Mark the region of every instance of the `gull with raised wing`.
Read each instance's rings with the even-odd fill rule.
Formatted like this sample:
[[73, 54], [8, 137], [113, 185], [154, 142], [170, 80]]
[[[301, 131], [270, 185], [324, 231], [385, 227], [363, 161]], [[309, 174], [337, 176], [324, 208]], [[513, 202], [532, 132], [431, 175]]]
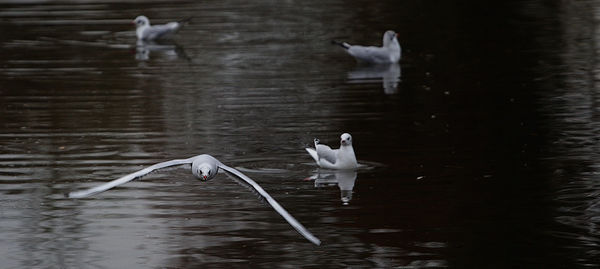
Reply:
[[176, 22], [170, 22], [166, 24], [158, 25], [151, 25], [149, 19], [145, 16], [142, 15], [135, 18], [133, 22], [136, 26], [136, 35], [139, 40], [143, 40], [148, 41], [160, 39], [169, 38], [175, 33], [182, 27], [184, 23], [190, 20], [190, 18], [186, 19]]
[[358, 61], [373, 64], [382, 64], [397, 63], [401, 57], [401, 48], [398, 41], [396, 32], [389, 30], [383, 34], [383, 47], [352, 45], [345, 42], [332, 41], [332, 43], [336, 44], [347, 50], [347, 53], [356, 58]]
[[144, 176], [156, 170], [174, 166], [191, 165], [191, 171], [194, 176], [202, 181], [206, 181], [215, 177], [220, 168], [229, 174], [238, 178], [249, 185], [263, 198], [297, 231], [308, 240], [316, 245], [320, 245], [321, 241], [313, 235], [301, 224], [292, 216], [273, 198], [261, 187], [254, 181], [237, 170], [222, 163], [215, 158], [207, 154], [203, 154], [186, 159], [177, 159], [159, 163], [109, 182], [86, 190], [76, 191], [65, 195], [70, 198], [81, 198], [90, 196], [102, 192]]
[[340, 149], [332, 149], [326, 145], [320, 144], [319, 140], [315, 138], [314, 141], [315, 148], [306, 148], [306, 150], [313, 158], [319, 167], [331, 169], [356, 169], [358, 165], [352, 144], [352, 136], [346, 132], [341, 135]]

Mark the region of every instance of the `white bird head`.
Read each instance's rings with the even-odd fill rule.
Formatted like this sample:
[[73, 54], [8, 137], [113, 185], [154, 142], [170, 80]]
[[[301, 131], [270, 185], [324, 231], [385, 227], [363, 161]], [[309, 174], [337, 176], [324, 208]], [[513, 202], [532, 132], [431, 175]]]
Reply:
[[149, 19], [145, 16], [141, 15], [141, 16], [136, 17], [133, 22], [136, 26], [137, 28], [145, 26], [149, 26], [150, 24]]
[[385, 32], [383, 36], [383, 45], [384, 47], [388, 47], [394, 43], [399, 45], [396, 32], [392, 30], [389, 30]]
[[194, 174], [202, 181], [205, 181], [210, 180], [216, 176], [217, 172], [218, 171], [213, 171], [212, 166], [207, 163], [203, 163], [198, 166], [197, 169]]
[[384, 47], [388, 47], [394, 43], [398, 44], [398, 39], [395, 37], [397, 36], [396, 32], [392, 31], [393, 30], [388, 30], [383, 33], [383, 45]]
[[383, 47], [389, 50], [390, 54], [389, 57], [390, 57], [389, 61], [392, 63], [398, 62], [400, 60], [401, 56], [401, 48], [399, 43], [397, 39], [397, 33], [391, 30], [389, 30], [384, 33], [383, 40]]
[[341, 146], [351, 146], [352, 144], [352, 136], [348, 133], [343, 133], [341, 136]]

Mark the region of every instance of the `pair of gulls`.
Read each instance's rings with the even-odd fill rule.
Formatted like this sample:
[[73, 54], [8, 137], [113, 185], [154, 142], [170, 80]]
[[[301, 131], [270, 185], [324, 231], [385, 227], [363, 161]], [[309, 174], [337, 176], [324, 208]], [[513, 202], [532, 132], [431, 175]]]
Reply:
[[[383, 36], [383, 43], [382, 47], [354, 45], [344, 42], [332, 41], [332, 43], [339, 45], [358, 61], [373, 64], [386, 64], [397, 63], [401, 57], [401, 48], [397, 39], [397, 34], [391, 30], [387, 30]], [[143, 15], [135, 18], [134, 23], [136, 26], [136, 35], [139, 40], [150, 41], [160, 39], [169, 38], [179, 30], [189, 19], [184, 20], [177, 22], [170, 22], [166, 24], [158, 25], [151, 25], [149, 19]]]
[[[237, 177], [253, 188], [262, 197], [295, 229], [308, 240], [317, 245], [320, 245], [321, 241], [313, 235], [291, 215], [273, 198], [259, 185], [253, 180], [237, 170], [224, 164], [210, 155], [203, 154], [189, 158], [172, 160], [158, 163], [138, 171], [98, 186], [89, 189], [71, 192], [65, 195], [70, 198], [84, 198], [102, 192], [144, 176], [154, 171], [168, 167], [190, 165], [192, 173], [195, 177], [202, 181], [206, 181], [215, 177], [220, 168], [230, 175]], [[315, 148], [305, 148], [320, 167], [331, 169], [356, 169], [358, 166], [352, 145], [352, 138], [350, 134], [344, 133], [341, 137], [341, 145], [339, 149], [332, 149], [328, 146], [320, 144], [318, 139], [314, 140]]]

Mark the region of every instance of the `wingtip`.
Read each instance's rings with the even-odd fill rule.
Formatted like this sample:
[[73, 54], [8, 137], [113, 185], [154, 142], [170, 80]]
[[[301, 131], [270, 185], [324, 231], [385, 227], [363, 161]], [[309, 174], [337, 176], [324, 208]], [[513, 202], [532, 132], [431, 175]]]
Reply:
[[309, 241], [315, 245], [318, 246], [320, 246], [322, 242], [321, 241], [320, 239], [319, 239], [315, 236], [309, 232], [307, 230], [303, 231], [298, 230], [298, 232], [302, 235]]
[[80, 198], [84, 196], [79, 196], [78, 197], [77, 192], [67, 192], [69, 193], [65, 193], [65, 198], [73, 199], [76, 198]]
[[81, 191], [77, 191], [66, 193], [65, 192], [65, 196], [66, 198], [75, 199], [84, 198], [95, 194], [98, 192], [90, 192], [83, 190]]

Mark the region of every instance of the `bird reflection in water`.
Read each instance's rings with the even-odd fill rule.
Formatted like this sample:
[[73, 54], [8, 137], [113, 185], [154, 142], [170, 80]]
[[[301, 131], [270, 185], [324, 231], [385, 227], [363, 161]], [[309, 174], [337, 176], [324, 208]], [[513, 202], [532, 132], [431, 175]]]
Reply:
[[156, 54], [163, 55], [160, 57], [164, 57], [169, 60], [182, 59], [190, 60], [183, 48], [173, 41], [171, 40], [164, 40], [152, 41], [138, 40], [136, 44], [135, 59], [141, 61], [145, 61], [150, 59], [150, 54]]
[[348, 83], [358, 84], [367, 83], [382, 83], [385, 94], [394, 94], [398, 92], [398, 86], [401, 79], [401, 68], [399, 63], [393, 63], [391, 64], [383, 64], [369, 65], [361, 64], [347, 74], [348, 79]]
[[341, 200], [343, 205], [348, 205], [352, 198], [353, 187], [354, 187], [357, 176], [357, 171], [353, 170], [339, 170], [335, 171], [331, 170], [319, 170], [313, 175], [307, 179], [314, 180], [315, 187], [319, 188], [324, 187], [337, 185], [340, 190]]

